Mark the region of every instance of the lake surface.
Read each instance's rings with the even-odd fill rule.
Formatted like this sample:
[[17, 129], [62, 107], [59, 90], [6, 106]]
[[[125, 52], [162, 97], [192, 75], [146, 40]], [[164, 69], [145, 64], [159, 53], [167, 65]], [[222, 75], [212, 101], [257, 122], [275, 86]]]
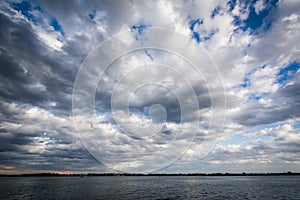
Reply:
[[146, 176], [130, 177], [126, 176], [124, 177], [31, 177], [0, 177], [0, 199], [235, 199], [300, 199], [300, 176], [227, 176], [223, 177], [219, 176], [210, 177], [200, 176], [169, 176], [165, 177], [151, 176]]

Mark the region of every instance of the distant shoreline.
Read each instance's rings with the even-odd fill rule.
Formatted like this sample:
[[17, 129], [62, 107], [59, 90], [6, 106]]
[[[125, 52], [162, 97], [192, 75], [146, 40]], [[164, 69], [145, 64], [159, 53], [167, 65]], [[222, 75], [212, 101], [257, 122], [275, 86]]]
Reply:
[[88, 176], [86, 177], [93, 176], [284, 176], [288, 175], [289, 176], [300, 175], [300, 173], [296, 172], [284, 172], [282, 173], [188, 173], [158, 174], [152, 174], [132, 173], [87, 173], [77, 174], [79, 173], [69, 174], [49, 173], [41, 173], [25, 174], [13, 175], [5, 174], [1, 174], [0, 177], [58, 177], [56, 176], [63, 177], [77, 177], [75, 176], [81, 177]]

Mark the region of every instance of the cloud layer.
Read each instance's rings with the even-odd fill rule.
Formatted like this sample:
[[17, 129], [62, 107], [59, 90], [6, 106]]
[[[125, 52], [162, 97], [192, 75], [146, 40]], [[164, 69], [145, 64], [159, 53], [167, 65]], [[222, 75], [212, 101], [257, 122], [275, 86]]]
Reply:
[[[97, 2], [15, 1], [1, 2], [0, 17], [0, 111], [0, 173], [19, 173], [41, 171], [101, 172], [113, 170], [138, 171], [161, 168], [163, 163], [173, 164], [161, 171], [166, 172], [238, 172], [299, 171], [300, 165], [299, 115], [300, 111], [299, 93], [300, 89], [300, 37], [299, 26], [300, 14], [298, 1], [263, 0], [245, 1], [167, 1], [101, 1]], [[180, 54], [188, 55], [199, 65], [202, 72], [198, 74], [188, 62], [178, 55], [159, 49], [141, 49], [123, 55], [109, 65], [100, 78], [97, 73], [102, 61], [97, 57], [85, 60], [92, 67], [83, 73], [83, 80], [76, 81], [85, 59], [100, 44], [116, 34], [125, 32], [130, 34], [116, 46], [110, 46], [110, 51], [101, 52], [108, 57], [126, 47], [130, 50], [135, 44], [144, 45], [152, 38], [155, 43], [170, 48], [180, 46]], [[175, 31], [188, 41], [153, 33], [150, 37], [146, 35], [153, 26]], [[83, 98], [93, 97], [91, 102], [77, 100], [80, 109], [72, 109], [76, 84], [82, 85], [83, 90], [75, 91]], [[219, 71], [213, 73], [214, 68], [205, 65], [203, 54], [198, 48], [204, 48]], [[226, 119], [224, 124], [218, 119], [224, 108], [224, 95], [226, 95]], [[218, 142], [213, 150], [203, 158], [201, 153], [209, 150], [218, 137]], [[199, 119], [199, 128], [195, 131], [190, 131]], [[156, 126], [159, 134], [150, 137]], [[123, 106], [128, 104], [130, 114], [126, 113]], [[219, 139], [217, 134], [221, 127], [224, 131]], [[209, 124], [212, 118], [221, 122]], [[142, 83], [154, 83], [137, 88]], [[218, 73], [222, 76], [222, 82], [218, 80]], [[151, 166], [143, 166], [150, 160]], [[197, 104], [193, 104], [192, 99], [197, 100]], [[95, 157], [104, 163], [98, 162]], [[184, 152], [183, 156], [176, 160]]]

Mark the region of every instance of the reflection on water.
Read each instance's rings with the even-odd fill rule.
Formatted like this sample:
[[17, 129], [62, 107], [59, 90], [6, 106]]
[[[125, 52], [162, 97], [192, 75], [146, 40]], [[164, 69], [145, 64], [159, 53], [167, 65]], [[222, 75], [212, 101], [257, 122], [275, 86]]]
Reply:
[[150, 177], [141, 176], [141, 177], [43, 177], [0, 177], [0, 199], [94, 199], [194, 199], [198, 198], [203, 199], [300, 199], [300, 176], [264, 176], [218, 177], [186, 176], [188, 177], [176, 176], [158, 177], [154, 176]]

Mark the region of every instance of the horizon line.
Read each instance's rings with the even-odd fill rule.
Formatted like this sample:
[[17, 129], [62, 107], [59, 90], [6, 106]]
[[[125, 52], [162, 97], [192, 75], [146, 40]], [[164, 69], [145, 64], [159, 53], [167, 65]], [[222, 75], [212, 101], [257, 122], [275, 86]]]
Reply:
[[294, 172], [289, 171], [285, 172], [274, 172], [260, 173], [252, 172], [232, 173], [218, 173], [220, 172], [214, 173], [60, 173], [52, 172], [46, 173], [48, 172], [42, 173], [35, 173], [15, 174], [0, 174], [0, 177], [26, 177], [43, 176], [47, 177], [48, 176], [269, 176], [290, 175], [300, 175], [300, 172]]

